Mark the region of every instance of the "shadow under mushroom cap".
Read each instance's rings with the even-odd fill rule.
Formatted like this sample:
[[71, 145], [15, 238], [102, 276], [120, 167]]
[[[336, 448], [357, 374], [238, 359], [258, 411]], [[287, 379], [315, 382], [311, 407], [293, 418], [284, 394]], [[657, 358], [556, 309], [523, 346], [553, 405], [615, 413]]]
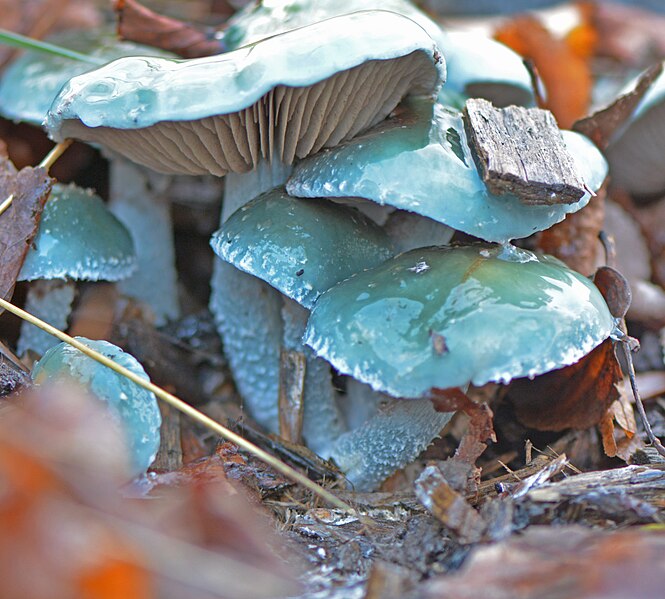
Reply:
[[304, 341], [340, 371], [396, 397], [420, 398], [432, 387], [448, 388], [469, 384], [481, 385], [490, 381], [507, 382], [513, 378], [537, 375], [575, 362], [610, 335], [614, 321], [600, 293], [590, 281], [553, 258], [510, 247], [476, 245], [464, 247], [438, 247], [418, 249], [402, 254], [374, 269], [356, 275], [322, 295], [313, 308]]
[[261, 159], [277, 159], [289, 165], [293, 160], [352, 137], [385, 118], [406, 94], [434, 96], [445, 77], [445, 66], [433, 41], [420, 26], [407, 18], [387, 11], [364, 11], [334, 18], [278, 35], [222, 55], [184, 61], [147, 58], [125, 58], [71, 80], [55, 100], [45, 121], [51, 135], [56, 140], [70, 137], [102, 143], [135, 161], [161, 172], [177, 174], [223, 174], [252, 170]]

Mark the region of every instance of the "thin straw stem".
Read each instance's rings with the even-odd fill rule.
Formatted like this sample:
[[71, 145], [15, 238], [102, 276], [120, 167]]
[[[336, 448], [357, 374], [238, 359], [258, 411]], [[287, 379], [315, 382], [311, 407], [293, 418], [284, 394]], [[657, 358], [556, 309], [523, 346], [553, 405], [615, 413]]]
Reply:
[[342, 510], [349, 512], [354, 512], [353, 508], [330, 492], [312, 481], [302, 474], [242, 437], [228, 429], [172, 394], [144, 379], [96, 351], [92, 349], [63, 332], [5, 300], [0, 298], [0, 306], [15, 315], [74, 347], [88, 356], [155, 394], [160, 399], [194, 420], [213, 431], [225, 439], [232, 442], [253, 455], [291, 480], [301, 485], [330, 504]]

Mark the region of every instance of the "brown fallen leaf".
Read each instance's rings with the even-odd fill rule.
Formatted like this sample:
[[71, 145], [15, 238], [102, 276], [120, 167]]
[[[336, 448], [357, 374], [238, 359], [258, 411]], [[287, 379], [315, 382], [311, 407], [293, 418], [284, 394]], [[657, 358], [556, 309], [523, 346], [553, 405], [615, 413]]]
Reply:
[[128, 456], [120, 432], [108, 426], [108, 414], [98, 403], [69, 390], [50, 386], [20, 397], [0, 417], [0, 479], [3, 485], [0, 500], [0, 576], [3, 599], [112, 599], [118, 598], [211, 599], [255, 599], [296, 594], [297, 590], [284, 564], [276, 556], [285, 551], [273, 539], [265, 518], [239, 487], [224, 480], [205, 481], [191, 479], [178, 488], [164, 486], [153, 496], [140, 500], [134, 488], [126, 489]]
[[554, 114], [561, 128], [570, 128], [574, 121], [586, 115], [591, 100], [592, 80], [590, 69], [586, 58], [578, 54], [575, 47], [564, 40], [556, 38], [535, 16], [521, 15], [502, 25], [495, 33], [495, 38], [509, 47], [525, 58], [532, 61], [547, 90], [546, 107]]
[[634, 88], [630, 91], [620, 96], [608, 106], [592, 114], [577, 121], [573, 124], [572, 129], [586, 135], [602, 150], [606, 148], [613, 134], [631, 115], [656, 78], [662, 73], [663, 65], [660, 63], [651, 67], [641, 75]]
[[26, 167], [18, 171], [8, 159], [0, 157], [0, 203], [11, 196], [13, 200], [10, 206], [0, 217], [0, 296], [6, 299], [10, 299], [18, 276], [31, 243], [36, 234], [43, 208], [54, 182], [43, 168]]
[[145, 7], [135, 0], [115, 0], [114, 7], [118, 18], [117, 29], [118, 35], [124, 39], [148, 45], [177, 54], [185, 58], [196, 58], [218, 54], [224, 51], [221, 41], [215, 38], [215, 31], [211, 29], [206, 30], [184, 22], [156, 13]]
[[536, 242], [539, 249], [562, 260], [571, 268], [586, 276], [591, 275], [596, 270], [598, 246], [598, 236], [603, 227], [605, 207], [605, 189], [603, 186], [585, 207], [577, 212], [568, 215], [565, 220], [536, 235]]
[[460, 411], [466, 414], [470, 419], [466, 433], [462, 439], [454, 457], [459, 461], [473, 465], [486, 448], [488, 441], [496, 442], [496, 437], [493, 427], [493, 415], [489, 405], [473, 402], [460, 388], [446, 389], [433, 388], [430, 393], [430, 398], [436, 410], [442, 412], [449, 412]]
[[573, 365], [544, 374], [533, 379], [518, 379], [512, 382], [507, 395], [514, 407], [517, 419], [524, 425], [537, 430], [560, 431], [568, 428], [583, 429], [599, 424], [603, 419], [608, 409], [619, 396], [616, 384], [623, 379], [620, 366], [615, 355], [614, 342], [608, 339], [579, 361]]
[[624, 599], [634, 597], [654, 599], [661, 597], [665, 582], [665, 563], [662, 558], [665, 547], [665, 532], [661, 529], [634, 528], [627, 530], [608, 532], [588, 529], [580, 526], [533, 526], [522, 535], [514, 536], [503, 542], [476, 548], [459, 572], [442, 576], [427, 584], [420, 595], [429, 599], [476, 599], [480, 597], [495, 599], [601, 599]]
[[629, 6], [615, 2], [604, 1], [593, 3], [589, 18], [598, 34], [598, 43], [595, 51], [598, 56], [611, 58], [626, 66], [640, 69], [665, 58], [665, 16], [656, 12], [634, 6]]
[[449, 484], [443, 472], [435, 464], [426, 467], [416, 481], [414, 487], [416, 495], [425, 508], [450, 530], [454, 533], [460, 542], [464, 544], [470, 544], [478, 542], [481, 538], [486, 528], [486, 524], [476, 510], [469, 505], [464, 497]]

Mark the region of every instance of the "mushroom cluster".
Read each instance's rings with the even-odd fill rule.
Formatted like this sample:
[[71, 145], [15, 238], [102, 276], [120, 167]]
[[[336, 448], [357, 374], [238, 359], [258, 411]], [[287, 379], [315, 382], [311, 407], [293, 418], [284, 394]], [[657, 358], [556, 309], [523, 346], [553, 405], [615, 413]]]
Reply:
[[[615, 323], [595, 286], [553, 259], [511, 247], [509, 241], [547, 228], [588, 203], [590, 192], [574, 204], [526, 205], [517, 197], [496, 197], [487, 191], [477, 171], [457, 108], [444, 105], [446, 45], [451, 56], [469, 41], [447, 34], [405, 0], [382, 2], [378, 11], [364, 2], [324, 2], [273, 0], [249, 7], [235, 18], [226, 34], [227, 54], [199, 59], [125, 58], [70, 80], [48, 111], [47, 125], [54, 140], [73, 137], [106, 146], [136, 162], [163, 173], [226, 176], [221, 226], [211, 242], [217, 255], [210, 302], [237, 385], [255, 419], [271, 431], [279, 431], [280, 357], [285, 349], [299, 354], [304, 364], [302, 437], [322, 457], [332, 457], [357, 489], [374, 489], [391, 473], [413, 460], [440, 432], [452, 415], [436, 412], [427, 396], [432, 387], [463, 386], [538, 374], [576, 361], [611, 334]], [[481, 92], [499, 102], [533, 103], [523, 70], [512, 69], [503, 80], [493, 67], [466, 70], [460, 58], [451, 61], [454, 98]], [[564, 140], [588, 189], [598, 190], [606, 174], [605, 161], [592, 143], [580, 135], [565, 131]], [[446, 247], [455, 229], [499, 245]]]

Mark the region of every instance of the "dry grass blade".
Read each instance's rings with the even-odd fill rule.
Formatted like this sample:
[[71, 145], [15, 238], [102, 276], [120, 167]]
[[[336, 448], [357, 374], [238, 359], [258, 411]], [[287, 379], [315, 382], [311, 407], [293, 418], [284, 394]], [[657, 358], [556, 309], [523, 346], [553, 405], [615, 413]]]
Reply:
[[339, 509], [349, 512], [354, 512], [353, 508], [330, 492], [313, 482], [305, 476], [199, 411], [172, 394], [135, 374], [56, 328], [30, 314], [4, 299], [0, 299], [0, 306], [15, 315], [74, 347], [88, 356], [155, 394], [160, 399], [219, 435], [225, 439], [234, 443], [296, 483], [301, 485], [325, 501]]

